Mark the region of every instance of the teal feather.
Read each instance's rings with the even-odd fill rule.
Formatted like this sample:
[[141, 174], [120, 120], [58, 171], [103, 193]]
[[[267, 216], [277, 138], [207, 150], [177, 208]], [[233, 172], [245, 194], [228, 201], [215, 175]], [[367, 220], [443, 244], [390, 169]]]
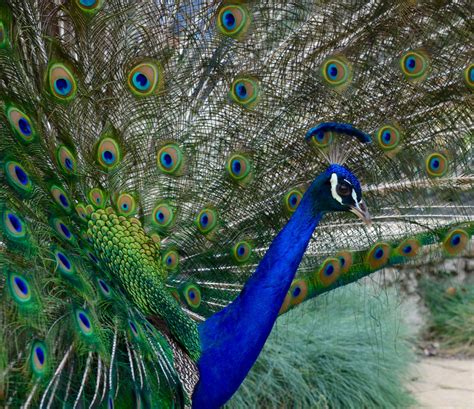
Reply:
[[[447, 2], [428, 4], [379, 2], [363, 4], [331, 4], [309, 1], [234, 1], [135, 2], [119, 0], [54, 2], [9, 0], [0, 6], [0, 291], [0, 370], [6, 372], [0, 381], [0, 402], [10, 406], [105, 405], [132, 407], [138, 400], [146, 407], [178, 407], [190, 405], [197, 380], [198, 338], [196, 326], [234, 301], [279, 232], [295, 212], [306, 189], [330, 162], [342, 162], [361, 180], [364, 199], [372, 215], [372, 226], [363, 225], [350, 214], [327, 215], [314, 234], [285, 299], [276, 301], [282, 314], [311, 298], [384, 268], [423, 259], [458, 257], [468, 246], [473, 234], [472, 109], [473, 67], [469, 44], [466, 4]], [[369, 146], [356, 143], [335, 132], [325, 132], [305, 141], [307, 131], [323, 122], [349, 123], [372, 134], [374, 142]]]

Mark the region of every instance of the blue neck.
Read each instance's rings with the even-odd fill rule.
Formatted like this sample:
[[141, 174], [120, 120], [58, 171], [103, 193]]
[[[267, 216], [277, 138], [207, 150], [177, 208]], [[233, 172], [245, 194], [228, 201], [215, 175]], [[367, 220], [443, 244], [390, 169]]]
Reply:
[[209, 409], [221, 406], [235, 393], [259, 355], [276, 320], [281, 306], [303, 256], [313, 232], [322, 217], [322, 213], [318, 211], [317, 191], [322, 181], [322, 175], [315, 180], [302, 199], [295, 213], [274, 240], [255, 271], [233, 303], [201, 324], [199, 328], [202, 348], [202, 354], [198, 364], [200, 375], [200, 380], [193, 395], [193, 409], [205, 408]]

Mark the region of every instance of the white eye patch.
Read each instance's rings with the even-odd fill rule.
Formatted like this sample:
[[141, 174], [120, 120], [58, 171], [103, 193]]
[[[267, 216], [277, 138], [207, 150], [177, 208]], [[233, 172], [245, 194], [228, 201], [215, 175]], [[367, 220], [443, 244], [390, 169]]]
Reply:
[[355, 189], [352, 189], [352, 197], [354, 201], [355, 204], [358, 204], [357, 193], [356, 194]]
[[[332, 197], [342, 205], [343, 203], [343, 201], [340, 195], [337, 193], [336, 188], [338, 184], [338, 178], [336, 173], [332, 173], [331, 176], [330, 180], [331, 188], [331, 193]], [[354, 195], [354, 190], [353, 193]]]

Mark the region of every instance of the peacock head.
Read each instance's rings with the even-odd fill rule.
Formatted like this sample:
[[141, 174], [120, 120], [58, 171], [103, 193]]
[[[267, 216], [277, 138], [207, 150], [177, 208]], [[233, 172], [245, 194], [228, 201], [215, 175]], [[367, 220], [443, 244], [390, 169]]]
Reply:
[[367, 224], [370, 224], [371, 220], [367, 207], [362, 198], [362, 192], [359, 180], [356, 177], [350, 170], [343, 166], [338, 164], [331, 164], [321, 176], [322, 180], [317, 185], [315, 193], [319, 209], [325, 212], [342, 211], [349, 211], [355, 214]]

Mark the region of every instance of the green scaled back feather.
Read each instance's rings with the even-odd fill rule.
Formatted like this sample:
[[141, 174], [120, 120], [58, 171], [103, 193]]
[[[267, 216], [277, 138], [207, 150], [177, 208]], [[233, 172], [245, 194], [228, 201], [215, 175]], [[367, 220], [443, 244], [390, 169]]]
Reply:
[[[351, 215], [327, 215], [317, 230], [281, 309], [282, 313], [308, 299], [381, 269], [422, 257], [429, 259], [458, 256], [468, 245], [473, 233], [472, 111], [473, 68], [466, 3], [416, 4], [412, 2], [333, 3], [306, 1], [140, 2], [116, 0], [54, 2], [11, 0], [0, 6], [0, 290], [0, 372], [0, 397], [10, 406], [98, 405], [168, 407], [187, 405], [197, 378], [182, 376], [192, 371], [199, 352], [196, 325], [234, 300], [279, 230], [285, 225], [311, 181], [333, 161], [342, 161], [359, 177], [374, 224], [365, 227]], [[329, 121], [348, 122], [370, 133], [374, 141], [369, 147], [347, 142], [345, 137], [330, 133], [306, 143], [305, 134], [312, 126]], [[231, 12], [236, 26], [226, 27]]]

